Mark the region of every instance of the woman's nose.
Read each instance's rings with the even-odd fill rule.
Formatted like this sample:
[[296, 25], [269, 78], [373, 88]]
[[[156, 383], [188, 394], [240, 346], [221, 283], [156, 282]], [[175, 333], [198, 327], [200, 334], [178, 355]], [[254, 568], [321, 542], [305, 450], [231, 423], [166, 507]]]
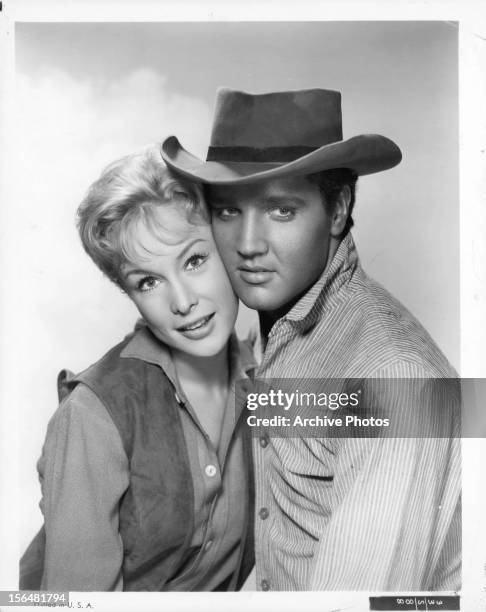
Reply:
[[186, 315], [192, 311], [198, 302], [197, 294], [191, 290], [190, 286], [186, 283], [179, 281], [172, 284], [172, 291], [170, 307], [173, 314]]

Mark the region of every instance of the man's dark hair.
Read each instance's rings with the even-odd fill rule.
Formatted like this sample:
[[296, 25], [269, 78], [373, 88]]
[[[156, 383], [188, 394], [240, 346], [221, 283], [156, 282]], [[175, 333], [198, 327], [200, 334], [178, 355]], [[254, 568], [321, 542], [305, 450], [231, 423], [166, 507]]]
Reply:
[[320, 190], [326, 210], [330, 215], [334, 212], [337, 199], [344, 186], [348, 185], [351, 196], [347, 221], [342, 233], [343, 238], [347, 234], [354, 224], [352, 214], [355, 201], [356, 186], [358, 175], [352, 170], [348, 168], [339, 168], [337, 169], [327, 170], [308, 175], [307, 178], [313, 183], [317, 184]]

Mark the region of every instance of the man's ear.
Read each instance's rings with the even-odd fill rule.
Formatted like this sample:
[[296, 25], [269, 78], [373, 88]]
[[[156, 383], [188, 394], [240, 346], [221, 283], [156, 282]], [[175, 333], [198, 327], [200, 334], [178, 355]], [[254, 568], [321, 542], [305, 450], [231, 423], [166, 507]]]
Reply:
[[330, 235], [336, 238], [340, 237], [345, 228], [349, 213], [349, 209], [351, 200], [351, 193], [349, 185], [344, 185], [337, 197], [332, 215]]

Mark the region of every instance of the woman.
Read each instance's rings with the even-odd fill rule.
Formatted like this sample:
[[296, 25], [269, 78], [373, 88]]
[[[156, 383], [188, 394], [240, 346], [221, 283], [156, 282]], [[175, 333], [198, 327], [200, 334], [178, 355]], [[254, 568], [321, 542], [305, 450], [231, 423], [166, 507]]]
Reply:
[[51, 419], [38, 469], [42, 485], [44, 526], [21, 561], [21, 588], [80, 591], [87, 590], [233, 590], [240, 587], [252, 565], [251, 547], [244, 544], [250, 533], [250, 478], [245, 457], [248, 443], [240, 420], [244, 402], [235, 399], [235, 380], [245, 378], [254, 365], [250, 350], [232, 335], [237, 312], [237, 301], [215, 246], [202, 193], [195, 185], [176, 180], [164, 166], [156, 147], [122, 159], [109, 166], [91, 188], [78, 210], [78, 227], [85, 250], [101, 270], [129, 296], [143, 318], [134, 332], [88, 369], [74, 377], [62, 372], [59, 381], [61, 404]]

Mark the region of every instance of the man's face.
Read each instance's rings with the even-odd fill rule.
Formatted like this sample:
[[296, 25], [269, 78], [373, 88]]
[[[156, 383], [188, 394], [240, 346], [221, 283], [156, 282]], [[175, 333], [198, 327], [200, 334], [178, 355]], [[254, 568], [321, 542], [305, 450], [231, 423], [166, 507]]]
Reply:
[[242, 186], [211, 186], [209, 193], [209, 203], [212, 210], [212, 220], [214, 237], [234, 289], [239, 297], [248, 307], [264, 312], [276, 311], [291, 303], [311, 286], [320, 276], [326, 265], [330, 248], [332, 220], [326, 211], [318, 185], [310, 182], [304, 177], [293, 177]]

